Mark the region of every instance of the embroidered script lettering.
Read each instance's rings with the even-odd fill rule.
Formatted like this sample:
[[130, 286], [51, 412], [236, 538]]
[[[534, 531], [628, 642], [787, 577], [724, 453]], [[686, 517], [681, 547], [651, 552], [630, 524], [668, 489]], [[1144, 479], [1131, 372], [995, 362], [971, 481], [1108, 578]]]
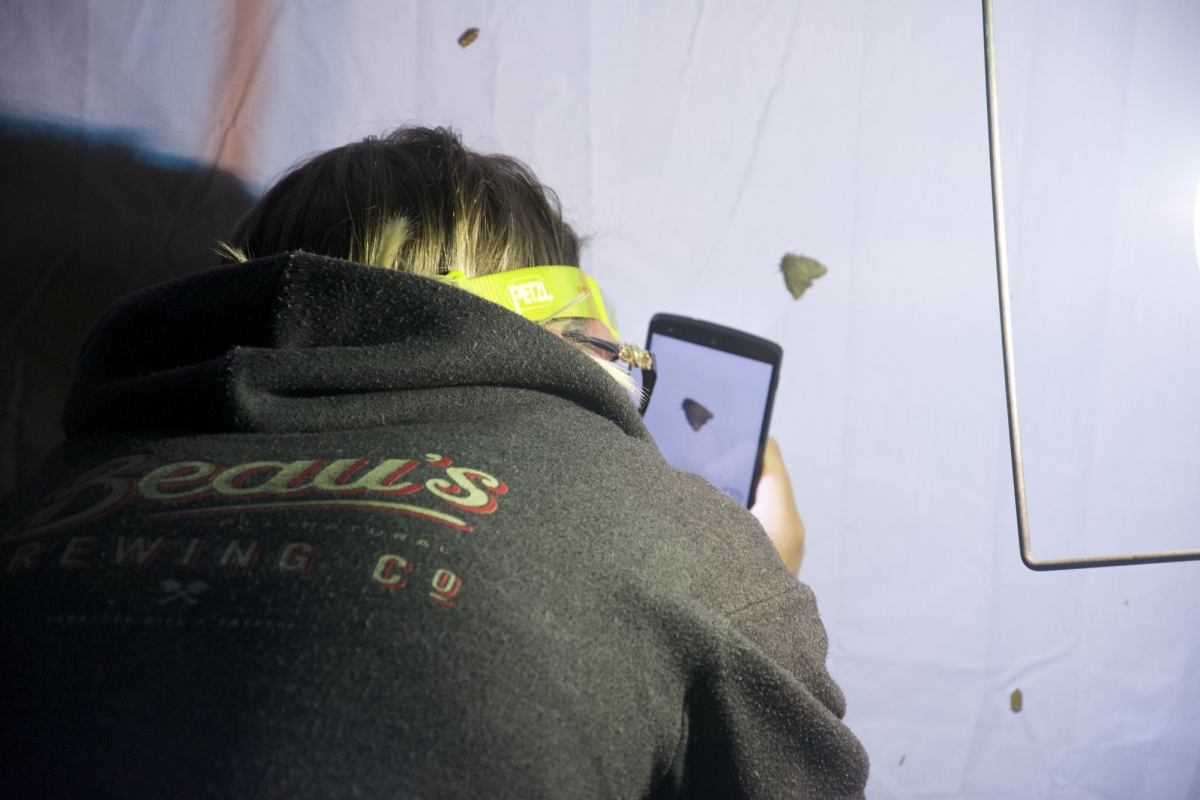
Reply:
[[[160, 520], [219, 514], [311, 508], [355, 509], [406, 514], [468, 532], [473, 528], [457, 513], [490, 514], [497, 510], [497, 497], [507, 494], [508, 486], [499, 478], [479, 470], [454, 466], [451, 458], [431, 452], [420, 459], [308, 459], [288, 461], [262, 460], [229, 465], [199, 460], [178, 461], [149, 469], [139, 478], [131, 476], [153, 462], [148, 455], [121, 456], [74, 479], [47, 496], [42, 508], [0, 537], [0, 543], [23, 541], [85, 524], [105, 516], [136, 499], [164, 507], [152, 515]], [[148, 566], [160, 554], [151, 540], [136, 539], [122, 545], [116, 560], [120, 566]], [[423, 491], [449, 506], [449, 510], [407, 502], [410, 496]], [[196, 540], [178, 565], [193, 566], [203, 544]], [[444, 477], [411, 477], [429, 469], [444, 469]]]

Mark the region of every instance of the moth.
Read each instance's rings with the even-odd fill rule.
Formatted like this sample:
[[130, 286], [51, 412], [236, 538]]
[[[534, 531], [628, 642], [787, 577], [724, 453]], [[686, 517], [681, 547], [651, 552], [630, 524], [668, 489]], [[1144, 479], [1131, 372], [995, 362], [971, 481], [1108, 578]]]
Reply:
[[795, 299], [799, 299], [804, 292], [811, 287], [815, 280], [826, 274], [827, 268], [814, 259], [790, 253], [783, 256], [780, 266], [788, 290]]
[[682, 408], [688, 423], [694, 431], [699, 431], [707, 422], [713, 418], [713, 413], [696, 401], [689, 398], [685, 398], [682, 403]]

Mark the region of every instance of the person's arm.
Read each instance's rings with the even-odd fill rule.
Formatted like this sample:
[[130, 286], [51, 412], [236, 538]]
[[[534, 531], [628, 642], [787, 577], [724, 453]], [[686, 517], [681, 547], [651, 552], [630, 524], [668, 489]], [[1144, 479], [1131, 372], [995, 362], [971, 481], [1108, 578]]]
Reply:
[[778, 444], [773, 437], [769, 437], [764, 454], [762, 473], [757, 488], [755, 504], [751, 511], [768, 534], [786, 567], [793, 575], [797, 575], [804, 555], [805, 528], [796, 507], [790, 482]]

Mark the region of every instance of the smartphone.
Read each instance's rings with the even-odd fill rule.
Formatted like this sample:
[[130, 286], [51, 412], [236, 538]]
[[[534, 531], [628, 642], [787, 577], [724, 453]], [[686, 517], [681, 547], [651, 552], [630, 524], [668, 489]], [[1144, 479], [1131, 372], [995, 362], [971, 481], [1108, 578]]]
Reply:
[[654, 357], [657, 379], [643, 418], [667, 462], [680, 469], [700, 475], [747, 508], [753, 507], [782, 359], [782, 347], [761, 337], [709, 322], [668, 314], [656, 314], [651, 321], [645, 347]]

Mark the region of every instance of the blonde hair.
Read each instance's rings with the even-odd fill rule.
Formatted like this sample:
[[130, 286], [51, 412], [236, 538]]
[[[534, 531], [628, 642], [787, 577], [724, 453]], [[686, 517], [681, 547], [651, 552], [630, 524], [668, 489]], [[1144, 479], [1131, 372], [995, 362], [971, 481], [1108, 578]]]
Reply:
[[[469, 277], [540, 265], [579, 266], [580, 239], [563, 218], [557, 194], [542, 184], [525, 164], [508, 156], [479, 154], [465, 147], [456, 133], [446, 128], [405, 127], [382, 137], [371, 137], [317, 155], [290, 170], [238, 221], [228, 239], [217, 248], [226, 261], [237, 262], [298, 250], [431, 277], [458, 270]], [[581, 347], [633, 396], [638, 393], [628, 372]], [[562, 325], [553, 321], [545, 327], [561, 331]]]

